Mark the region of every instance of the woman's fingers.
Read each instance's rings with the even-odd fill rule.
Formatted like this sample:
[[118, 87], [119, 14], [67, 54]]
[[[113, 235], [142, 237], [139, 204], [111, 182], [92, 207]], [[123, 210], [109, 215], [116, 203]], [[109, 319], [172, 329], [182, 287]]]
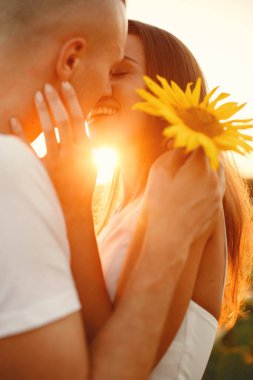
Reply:
[[[83, 114], [73, 87], [67, 82], [63, 82], [61, 91], [62, 99], [56, 90], [50, 84], [46, 84], [44, 90], [44, 94], [39, 90], [35, 95], [35, 105], [41, 126], [44, 133], [47, 150], [48, 155], [53, 156], [57, 155], [61, 151], [65, 151], [69, 153], [74, 143], [88, 144], [88, 139], [85, 132], [85, 127]], [[12, 118], [10, 121], [11, 128], [14, 134], [26, 142], [22, 125], [18, 119]], [[57, 141], [54, 126], [58, 128], [60, 140], [60, 146]]]
[[85, 123], [82, 111], [78, 100], [74, 89], [70, 83], [68, 82], [63, 82], [62, 85], [62, 93], [63, 99], [69, 113], [70, 118], [72, 125], [73, 137], [75, 142], [78, 143], [84, 143], [88, 141], [88, 139], [85, 132]]
[[45, 96], [56, 126], [57, 126], [59, 133], [61, 146], [61, 150], [69, 151], [73, 142], [72, 128], [69, 116], [58, 93], [50, 84], [45, 84]]
[[167, 171], [170, 177], [173, 178], [181, 166], [185, 163], [189, 156], [190, 155], [184, 152], [186, 151], [182, 148], [175, 148], [171, 145], [169, 150], [164, 153], [158, 158], [153, 166], [158, 167], [164, 167]]
[[[12, 131], [14, 135], [21, 139], [30, 149], [34, 152], [34, 151], [31, 145], [27, 139], [26, 140], [24, 129], [22, 124], [20, 120], [15, 117], [12, 117], [10, 120], [10, 126]], [[36, 155], [36, 152], [35, 153]]]
[[219, 162], [219, 166], [217, 174], [218, 176], [220, 191], [223, 199], [226, 189], [226, 184], [225, 173], [222, 161], [220, 158]]
[[41, 125], [42, 129], [44, 133], [46, 146], [47, 148], [47, 154], [52, 156], [56, 154], [58, 151], [58, 144], [56, 138], [54, 127], [52, 122], [51, 117], [46, 101], [42, 92], [38, 91], [35, 96], [35, 105]]
[[21, 123], [17, 118], [13, 117], [10, 119], [10, 123], [11, 129], [14, 134], [15, 135], [21, 139], [25, 142], [27, 143], [27, 140], [26, 140], [23, 127]]

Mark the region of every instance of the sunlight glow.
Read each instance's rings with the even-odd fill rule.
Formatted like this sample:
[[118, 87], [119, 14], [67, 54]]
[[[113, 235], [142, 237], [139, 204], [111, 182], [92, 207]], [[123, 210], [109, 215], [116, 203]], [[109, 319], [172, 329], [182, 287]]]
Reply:
[[100, 148], [102, 149], [98, 149], [94, 150], [94, 154], [96, 163], [98, 168], [98, 171], [97, 184], [101, 185], [105, 185], [106, 183], [110, 182], [113, 176], [113, 174], [117, 165], [117, 155], [115, 151], [113, 149], [109, 148]]
[[[117, 165], [117, 154], [113, 149], [109, 148], [103, 148], [99, 149], [94, 149], [94, 156], [96, 164], [98, 169], [97, 184], [100, 185], [105, 185], [111, 181], [114, 171]], [[46, 148], [44, 136], [42, 133], [33, 143], [32, 146], [36, 153], [40, 158], [46, 155]], [[56, 135], [57, 133], [59, 131], [56, 131]]]

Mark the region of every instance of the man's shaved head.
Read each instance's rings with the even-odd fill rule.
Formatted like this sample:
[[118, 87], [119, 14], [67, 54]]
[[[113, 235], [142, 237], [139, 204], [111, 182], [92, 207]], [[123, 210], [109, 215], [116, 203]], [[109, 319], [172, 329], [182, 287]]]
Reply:
[[[98, 23], [100, 16], [104, 19], [106, 10], [112, 1], [110, 0], [104, 1], [106, 0], [0, 0], [0, 39], [2, 34], [10, 36], [20, 37], [28, 32], [31, 39], [33, 36], [32, 32], [37, 33], [37, 36], [45, 30], [51, 32], [51, 28], [57, 34], [57, 27], [65, 24], [66, 28], [72, 21], [76, 22], [77, 18], [85, 24], [90, 21], [95, 17]], [[118, 0], [119, 2], [123, 2], [125, 5], [125, 0]]]

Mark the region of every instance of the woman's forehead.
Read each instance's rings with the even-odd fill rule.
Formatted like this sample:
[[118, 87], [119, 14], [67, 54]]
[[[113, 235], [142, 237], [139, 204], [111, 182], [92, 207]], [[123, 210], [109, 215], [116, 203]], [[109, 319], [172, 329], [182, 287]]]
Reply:
[[145, 53], [144, 49], [143, 44], [140, 37], [137, 36], [132, 34], [128, 34], [126, 41], [125, 50], [124, 55], [134, 61], [141, 66], [145, 66]]

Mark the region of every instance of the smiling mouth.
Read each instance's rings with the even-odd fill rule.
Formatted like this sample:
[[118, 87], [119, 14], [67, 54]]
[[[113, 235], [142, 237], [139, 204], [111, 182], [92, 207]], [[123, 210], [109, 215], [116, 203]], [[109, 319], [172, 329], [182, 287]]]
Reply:
[[118, 109], [114, 107], [110, 107], [102, 106], [104, 107], [99, 107], [92, 109], [89, 113], [87, 117], [87, 121], [88, 123], [92, 121], [93, 120], [98, 119], [104, 117], [112, 116], [118, 113]]

